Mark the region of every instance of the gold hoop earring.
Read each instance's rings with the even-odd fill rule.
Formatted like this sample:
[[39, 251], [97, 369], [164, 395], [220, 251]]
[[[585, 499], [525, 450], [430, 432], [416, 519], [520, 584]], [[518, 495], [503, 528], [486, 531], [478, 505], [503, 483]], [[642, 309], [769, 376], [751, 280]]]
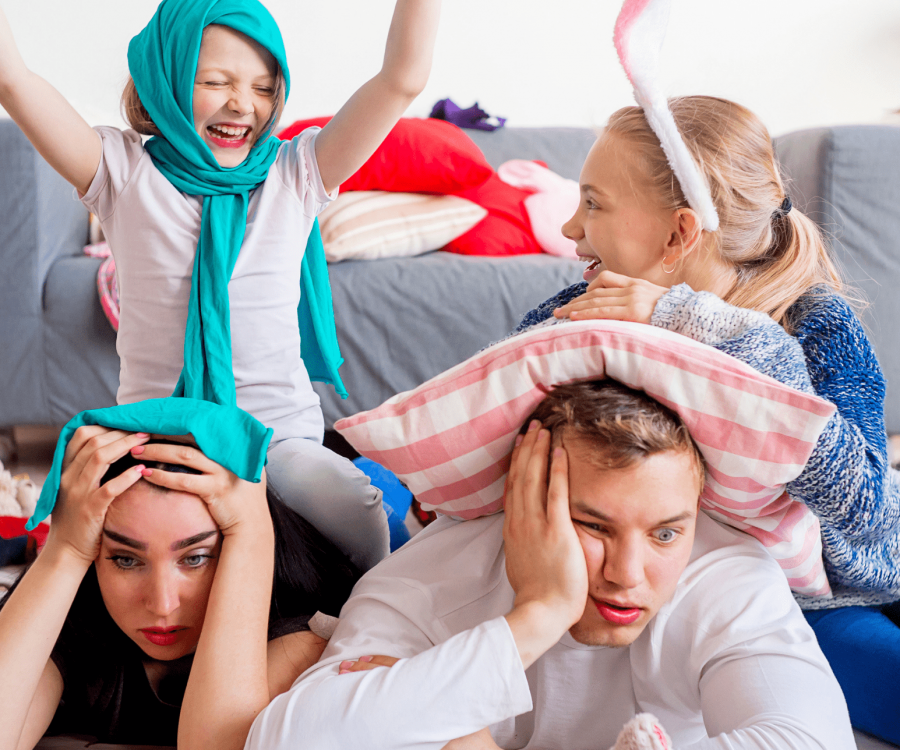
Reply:
[[661, 265], [663, 272], [668, 275], [674, 273], [678, 265], [678, 259], [673, 263], [670, 268], [666, 268], [666, 258], [663, 258]]

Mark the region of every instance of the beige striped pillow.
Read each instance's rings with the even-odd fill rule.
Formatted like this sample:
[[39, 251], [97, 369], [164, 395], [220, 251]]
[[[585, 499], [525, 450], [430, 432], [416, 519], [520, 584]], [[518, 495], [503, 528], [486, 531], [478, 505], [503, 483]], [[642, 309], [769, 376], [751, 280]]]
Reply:
[[387, 257], [412, 256], [439, 249], [472, 228], [487, 215], [487, 211], [474, 203], [456, 196], [372, 191], [354, 191], [341, 194], [319, 214], [320, 227], [327, 261], [332, 262], [353, 259], [374, 259]]

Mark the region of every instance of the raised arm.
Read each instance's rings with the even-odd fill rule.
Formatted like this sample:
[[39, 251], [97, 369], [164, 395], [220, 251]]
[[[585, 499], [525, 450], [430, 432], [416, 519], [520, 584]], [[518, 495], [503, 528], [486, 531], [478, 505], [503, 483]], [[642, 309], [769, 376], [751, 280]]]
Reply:
[[110, 464], [147, 439], [146, 435], [129, 434], [98, 427], [82, 427], [70, 442], [53, 524], [45, 548], [0, 608], [0, 703], [3, 707], [3, 719], [0, 723], [0, 750], [31, 750], [49, 726], [63, 692], [62, 679], [50, 656], [82, 579], [99, 552], [101, 532], [107, 509], [112, 500], [140, 478], [140, 470], [128, 471], [100, 488], [99, 482]]
[[5, 14], [0, 7], [0, 104], [21, 129], [45, 160], [83, 195], [87, 191], [100, 163], [101, 153], [101, 139], [58, 91], [42, 78], [28, 69], [18, 50]]
[[423, 90], [429, 77], [440, 9], [440, 0], [397, 0], [388, 36], [383, 65], [379, 73], [356, 91], [316, 138], [316, 158], [326, 191], [331, 192], [361, 167], [380, 145], [410, 104]]

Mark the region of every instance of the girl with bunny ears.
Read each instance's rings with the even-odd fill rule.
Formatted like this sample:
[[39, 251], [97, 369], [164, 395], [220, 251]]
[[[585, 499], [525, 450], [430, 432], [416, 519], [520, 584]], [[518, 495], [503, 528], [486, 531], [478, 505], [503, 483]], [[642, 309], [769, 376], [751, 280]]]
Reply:
[[714, 97], [690, 96], [666, 100], [657, 88], [657, 59], [668, 10], [668, 0], [626, 1], [616, 28], [616, 44], [640, 105], [615, 112], [586, 159], [581, 175], [581, 204], [562, 230], [589, 264], [582, 282], [564, 290], [527, 314], [517, 330], [563, 320], [607, 319], [635, 321], [676, 331], [728, 353], [777, 380], [827, 399], [837, 407], [802, 474], [786, 487], [792, 498], [802, 500], [820, 520], [825, 565], [830, 586], [816, 596], [796, 595], [844, 691], [853, 725], [900, 745], [900, 611], [895, 603], [900, 597], [900, 476], [889, 464], [884, 414], [885, 379], [861, 324], [854, 313], [818, 227], [791, 203], [766, 129], [754, 114], [738, 104]]
[[269, 480], [292, 507], [338, 544], [360, 568], [367, 569], [388, 553], [388, 528], [379, 493], [352, 464], [322, 447], [323, 416], [310, 379], [324, 380], [343, 393], [327, 272], [316, 217], [338, 188], [372, 154], [428, 80], [441, 0], [397, 0], [382, 69], [358, 90], [324, 129], [309, 129], [285, 144], [271, 136], [291, 83], [280, 30], [259, 0], [163, 0], [147, 27], [130, 42], [128, 57], [132, 79], [125, 91], [125, 113], [134, 129], [90, 128], [53, 87], [27, 69], [16, 48], [4, 15], [0, 11], [0, 102], [50, 164], [80, 192], [83, 203], [99, 217], [116, 261], [122, 307], [116, 348], [121, 358], [119, 404], [176, 394], [242, 407], [275, 431], [269, 458]]

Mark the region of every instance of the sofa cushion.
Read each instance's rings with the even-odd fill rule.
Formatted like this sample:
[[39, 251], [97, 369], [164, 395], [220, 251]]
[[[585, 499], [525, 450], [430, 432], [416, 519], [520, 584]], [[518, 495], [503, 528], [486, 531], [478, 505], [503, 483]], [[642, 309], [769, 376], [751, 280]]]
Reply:
[[886, 376], [885, 422], [889, 432], [900, 433], [900, 349], [897, 345], [896, 325], [900, 318], [900, 172], [900, 127], [872, 125], [831, 127], [801, 131], [782, 136], [775, 140], [776, 150], [785, 175], [789, 180], [788, 190], [795, 204], [812, 218], [825, 232], [843, 276], [870, 303], [860, 316]]

